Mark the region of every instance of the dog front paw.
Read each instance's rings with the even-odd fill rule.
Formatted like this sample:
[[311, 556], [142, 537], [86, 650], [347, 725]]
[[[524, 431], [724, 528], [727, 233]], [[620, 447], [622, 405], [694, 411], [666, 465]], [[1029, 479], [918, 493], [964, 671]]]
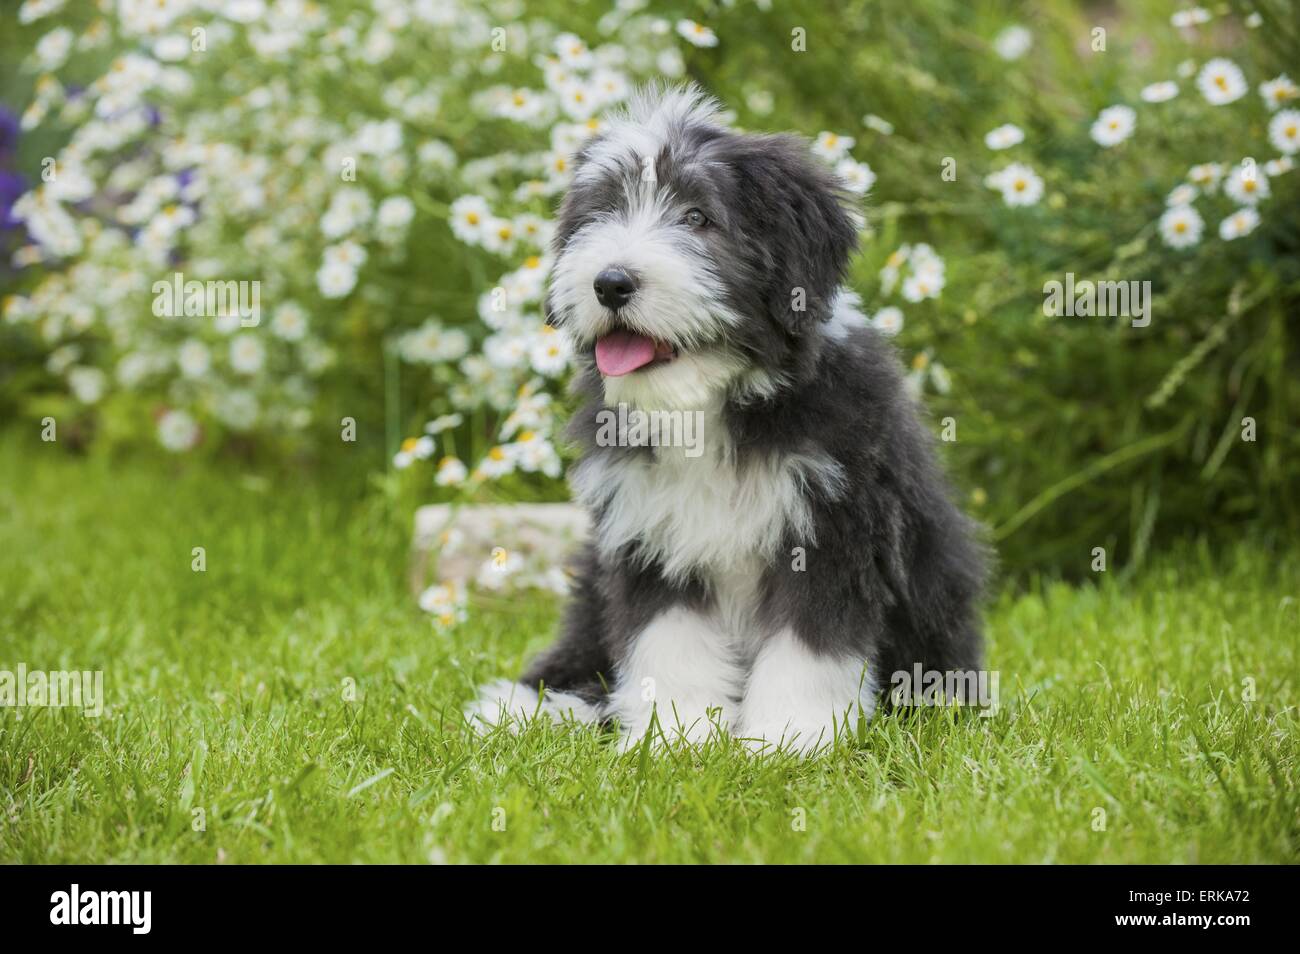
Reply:
[[516, 733], [533, 718], [542, 717], [554, 722], [574, 721], [581, 722], [596, 722], [602, 717], [598, 707], [571, 693], [559, 692], [547, 689], [541, 694], [535, 689], [510, 679], [499, 679], [481, 686], [477, 697], [463, 709], [464, 717], [475, 732], [484, 733], [501, 724]]

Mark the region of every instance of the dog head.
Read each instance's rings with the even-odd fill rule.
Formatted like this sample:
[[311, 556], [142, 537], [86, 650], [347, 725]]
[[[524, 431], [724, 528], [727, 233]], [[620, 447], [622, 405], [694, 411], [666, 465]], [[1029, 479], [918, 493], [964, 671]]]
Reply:
[[805, 142], [793, 136], [739, 134], [718, 123], [716, 104], [694, 88], [643, 92], [575, 157], [574, 178], [559, 212], [555, 241], [556, 260], [547, 301], [548, 320], [569, 334], [584, 373], [599, 375], [606, 402], [648, 407], [698, 408], [720, 395], [768, 394], [798, 376], [827, 321], [858, 231], [831, 172], [814, 161]]

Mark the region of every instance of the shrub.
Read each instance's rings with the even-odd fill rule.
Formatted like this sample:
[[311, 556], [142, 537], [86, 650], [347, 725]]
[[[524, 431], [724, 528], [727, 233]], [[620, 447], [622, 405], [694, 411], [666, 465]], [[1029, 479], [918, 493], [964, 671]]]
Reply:
[[[29, 84], [19, 165], [37, 186], [12, 205], [23, 226], [11, 249], [15, 288], [3, 304], [0, 402], [28, 421], [53, 415], [71, 437], [109, 447], [157, 441], [175, 452], [209, 453], [232, 444], [285, 454], [336, 449], [347, 418], [375, 467], [390, 459], [423, 496], [561, 496], [556, 428], [569, 356], [539, 317], [550, 209], [566, 181], [568, 155], [639, 82], [692, 77], [721, 98], [744, 128], [801, 130], [867, 200], [863, 250], [852, 275], [877, 327], [894, 335], [943, 437], [970, 508], [989, 523], [1007, 566], [1087, 571], [1095, 546], [1131, 567], [1159, 540], [1196, 529], [1230, 535], [1244, 519], [1292, 533], [1298, 528], [1294, 378], [1300, 222], [1290, 118], [1300, 104], [1284, 71], [1300, 61], [1300, 16], [1284, 1], [1194, 12], [1159, 3], [1137, 9], [1058, 5], [1010, 17], [996, 6], [947, 0], [879, 5], [615, 4], [604, 12], [557, 3], [450, 3], [426, 0], [120, 3], [108, 13], [55, 0], [27, 0], [18, 11]], [[190, 281], [259, 282], [261, 323], [155, 314], [175, 273]], [[1044, 313], [1049, 287], [1079, 281], [1150, 282], [1150, 322]]]

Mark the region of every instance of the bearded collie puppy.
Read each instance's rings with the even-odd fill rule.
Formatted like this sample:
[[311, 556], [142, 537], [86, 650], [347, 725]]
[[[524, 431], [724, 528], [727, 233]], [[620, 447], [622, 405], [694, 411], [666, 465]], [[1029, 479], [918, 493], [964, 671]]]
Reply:
[[[559, 638], [517, 679], [487, 684], [465, 714], [476, 727], [543, 717], [616, 724], [625, 745], [732, 734], [753, 747], [815, 752], [865, 723], [896, 671], [972, 671], [982, 662], [977, 603], [988, 561], [971, 522], [956, 508], [894, 350], [863, 318], [856, 295], [840, 286], [860, 222], [834, 178], [798, 137], [736, 133], [719, 123], [716, 103], [689, 88], [643, 92], [576, 156], [573, 181], [559, 212], [547, 316], [573, 342], [576, 390], [586, 401], [569, 428], [584, 453], [570, 474], [574, 495], [590, 512], [595, 532], [573, 567], [574, 584]], [[690, 446], [650, 440], [629, 421], [697, 422]]]

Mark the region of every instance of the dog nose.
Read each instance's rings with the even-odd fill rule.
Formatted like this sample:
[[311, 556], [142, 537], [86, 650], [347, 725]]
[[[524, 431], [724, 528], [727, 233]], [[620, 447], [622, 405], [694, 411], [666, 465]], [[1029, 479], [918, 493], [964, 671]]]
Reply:
[[636, 290], [636, 283], [630, 274], [621, 268], [609, 268], [600, 272], [596, 277], [593, 284], [597, 299], [603, 306], [613, 309], [617, 309], [627, 304]]

